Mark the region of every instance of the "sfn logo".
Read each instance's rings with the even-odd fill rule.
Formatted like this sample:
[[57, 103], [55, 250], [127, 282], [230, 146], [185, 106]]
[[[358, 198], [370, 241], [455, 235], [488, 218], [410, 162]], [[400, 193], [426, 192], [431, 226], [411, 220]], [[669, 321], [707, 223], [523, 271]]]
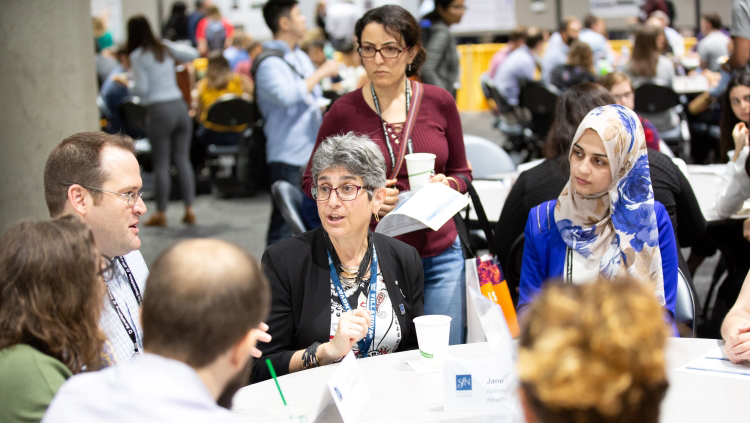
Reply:
[[472, 377], [469, 373], [468, 375], [456, 375], [456, 391], [472, 391]]

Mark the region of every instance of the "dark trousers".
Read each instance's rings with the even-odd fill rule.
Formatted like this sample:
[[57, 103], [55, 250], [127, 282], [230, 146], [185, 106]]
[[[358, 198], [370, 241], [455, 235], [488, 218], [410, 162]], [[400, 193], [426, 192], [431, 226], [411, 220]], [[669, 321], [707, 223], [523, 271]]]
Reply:
[[[278, 180], [283, 180], [288, 182], [297, 187], [301, 187], [301, 167], [279, 162], [268, 163], [269, 179], [271, 185]], [[271, 245], [292, 237], [291, 231], [284, 219], [278, 206], [274, 200], [273, 204], [269, 228], [267, 236], [267, 245]]]

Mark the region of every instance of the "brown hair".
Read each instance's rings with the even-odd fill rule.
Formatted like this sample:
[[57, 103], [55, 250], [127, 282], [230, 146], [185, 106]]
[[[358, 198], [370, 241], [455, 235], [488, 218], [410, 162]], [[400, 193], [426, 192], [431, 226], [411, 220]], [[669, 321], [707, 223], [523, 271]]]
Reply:
[[589, 285], [550, 284], [534, 302], [525, 316], [520, 339], [518, 367], [522, 388], [539, 420], [545, 422], [632, 422], [657, 423], [659, 414], [659, 408], [668, 386], [665, 365], [665, 348], [668, 329], [663, 317], [665, 312], [645, 285], [626, 278], [619, 278], [613, 281], [601, 280]]
[[660, 53], [657, 44], [658, 35], [663, 35], [663, 29], [652, 25], [643, 25], [636, 31], [632, 57], [629, 63], [629, 70], [632, 75], [649, 78], [656, 76], [656, 71]]
[[510, 32], [509, 37], [509, 42], [513, 42], [519, 40], [525, 40], [527, 35], [527, 27], [523, 25], [518, 25]]
[[163, 62], [165, 54], [169, 54], [167, 48], [155, 37], [145, 16], [141, 15], [137, 15], [130, 18], [127, 26], [128, 30], [127, 47], [128, 54], [130, 54], [138, 48], [142, 48], [143, 51], [150, 51], [154, 56], [157, 62]]
[[102, 258], [95, 245], [92, 233], [83, 222], [72, 216], [66, 216], [57, 220], [36, 222], [22, 221], [13, 226], [0, 240], [0, 350], [19, 344], [26, 344], [61, 361], [74, 373], [80, 373], [85, 365], [90, 369], [97, 367], [104, 337], [98, 326], [104, 295], [104, 284], [99, 275]]
[[406, 76], [409, 77], [419, 74], [419, 70], [426, 58], [426, 52], [423, 46], [420, 27], [413, 15], [400, 6], [394, 5], [386, 5], [368, 10], [357, 22], [355, 26], [355, 35], [361, 48], [361, 38], [364, 28], [371, 23], [378, 23], [382, 25], [387, 33], [404, 43], [407, 47], [415, 49], [417, 52], [414, 59], [411, 64], [411, 70], [406, 70]]
[[[702, 18], [704, 19], [711, 25], [713, 29], [720, 29], [722, 28], [722, 24], [721, 19], [718, 13], [714, 12], [703, 13]], [[708, 34], [704, 34], [702, 35], [706, 35]]]
[[567, 64], [583, 68], [587, 71], [592, 74], [596, 73], [594, 65], [593, 53], [589, 45], [583, 42], [575, 42], [570, 49], [567, 58]]
[[[102, 132], [81, 132], [67, 138], [54, 148], [47, 160], [44, 171], [44, 183], [46, 203], [51, 217], [56, 217], [62, 214], [67, 200], [68, 185], [63, 182], [68, 182], [95, 187], [100, 187], [109, 176], [102, 167], [101, 158], [101, 151], [106, 146], [120, 148], [135, 154], [134, 142], [130, 137], [122, 135], [113, 135]], [[90, 190], [94, 204], [98, 204], [102, 196], [102, 192], [95, 190]]]
[[588, 112], [597, 107], [615, 103], [614, 99], [607, 89], [598, 84], [591, 82], [586, 82], [574, 86], [562, 92], [558, 98], [556, 103], [555, 116], [544, 146], [544, 151], [546, 159], [559, 159], [559, 165], [566, 169], [569, 165], [568, 157], [572, 140], [579, 125]]
[[599, 78], [598, 83], [600, 84], [610, 92], [614, 86], [622, 82], [629, 82], [632, 89], [632, 83], [631, 79], [628, 75], [623, 72], [619, 71], [615, 71], [604, 75]]
[[206, 83], [209, 88], [220, 90], [226, 88], [233, 75], [229, 62], [223, 55], [221, 51], [215, 51], [209, 54], [206, 76]]
[[144, 348], [153, 353], [179, 360], [195, 368], [205, 367], [238, 342], [251, 330], [257, 327], [268, 312], [270, 300], [270, 290], [267, 281], [255, 259], [239, 247], [224, 241], [208, 239], [195, 239], [181, 242], [163, 252], [156, 260], [151, 268], [143, 298], [142, 315]]

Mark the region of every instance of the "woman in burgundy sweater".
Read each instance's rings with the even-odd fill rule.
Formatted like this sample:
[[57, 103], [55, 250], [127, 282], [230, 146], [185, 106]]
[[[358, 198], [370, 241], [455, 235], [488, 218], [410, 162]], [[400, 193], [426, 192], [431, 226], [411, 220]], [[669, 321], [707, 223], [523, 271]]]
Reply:
[[[417, 83], [409, 81], [408, 77], [416, 74], [425, 58], [419, 27], [412, 15], [399, 6], [388, 5], [369, 10], [357, 23], [355, 29], [363, 64], [371, 83], [338, 99], [325, 116], [316, 141], [316, 147], [329, 136], [352, 131], [369, 136], [382, 150], [385, 157], [389, 177], [393, 174], [394, 164], [399, 162], [403, 143], [402, 129], [407, 116], [407, 108], [413, 104], [411, 94]], [[450, 220], [437, 231], [427, 229], [400, 235], [398, 239], [416, 248], [420, 254], [425, 274], [425, 314], [443, 314], [452, 316], [450, 344], [463, 343], [465, 320], [465, 282], [464, 259], [454, 222]], [[466, 192], [465, 183], [455, 175], [462, 174], [471, 179], [471, 173], [466, 158], [460, 118], [453, 97], [444, 89], [429, 85], [422, 85], [423, 95], [411, 136], [411, 146], [406, 152], [428, 152], [436, 155], [434, 176], [430, 182], [440, 182], [461, 192]], [[409, 189], [407, 170], [404, 163], [395, 179], [388, 180], [387, 197], [378, 215], [383, 216], [395, 208], [398, 193]], [[303, 191], [311, 197], [312, 182], [309, 164], [302, 181]], [[371, 229], [378, 223], [373, 219]]]

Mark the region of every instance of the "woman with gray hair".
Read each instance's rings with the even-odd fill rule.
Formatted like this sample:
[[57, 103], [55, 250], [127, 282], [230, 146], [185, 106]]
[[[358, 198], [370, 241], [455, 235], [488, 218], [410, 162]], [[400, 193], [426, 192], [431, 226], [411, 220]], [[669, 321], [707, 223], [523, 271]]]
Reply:
[[[313, 179], [312, 195], [316, 200], [322, 226], [294, 238], [269, 246], [263, 255], [262, 266], [272, 288], [272, 306], [267, 322], [272, 341], [259, 345], [264, 357], [270, 358], [277, 373], [281, 375], [337, 362], [350, 351], [359, 358], [418, 348], [413, 319], [423, 314], [424, 302], [424, 275], [419, 255], [415, 248], [390, 237], [369, 231], [370, 219], [378, 213], [385, 197], [385, 161], [379, 147], [367, 137], [350, 133], [330, 137], [320, 144], [312, 159], [311, 168]], [[258, 382], [272, 377], [263, 359], [254, 363], [252, 382]]]

